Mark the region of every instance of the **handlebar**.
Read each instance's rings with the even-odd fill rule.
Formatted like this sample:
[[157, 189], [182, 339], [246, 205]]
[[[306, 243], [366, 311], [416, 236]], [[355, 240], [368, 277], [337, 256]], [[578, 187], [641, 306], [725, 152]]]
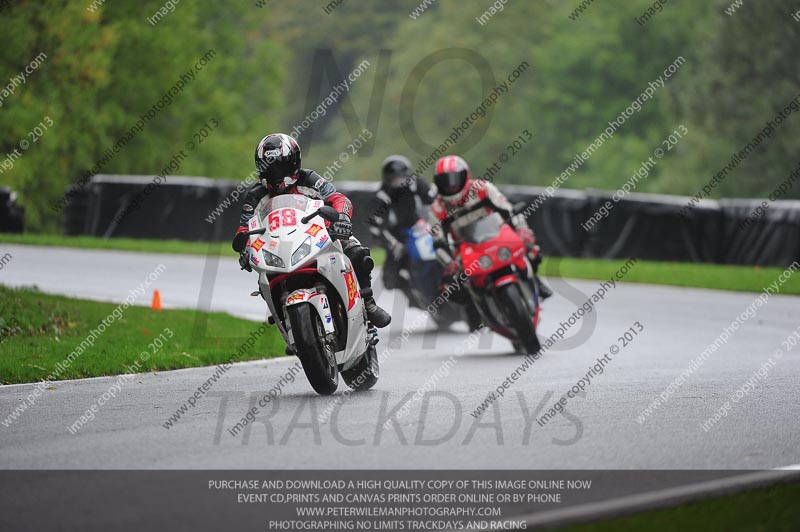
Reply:
[[[331, 206], [322, 206], [316, 211], [300, 219], [303, 224], [307, 223], [313, 218], [318, 215], [330, 222], [336, 222], [339, 218], [339, 212]], [[260, 235], [265, 233], [267, 229], [264, 227], [242, 232], [236, 234], [232, 246], [235, 251], [241, 253], [247, 246], [248, 237], [256, 234]]]

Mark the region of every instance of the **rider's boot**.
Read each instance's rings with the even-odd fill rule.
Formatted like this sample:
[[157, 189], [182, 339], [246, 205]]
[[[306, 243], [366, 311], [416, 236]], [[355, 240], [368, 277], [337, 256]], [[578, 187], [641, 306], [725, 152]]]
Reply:
[[543, 301], [553, 295], [552, 289], [540, 279], [538, 275], [534, 275], [534, 278], [537, 284], [539, 293]]
[[391, 321], [391, 315], [376, 304], [371, 286], [366, 288], [361, 289], [360, 293], [363, 300], [369, 321], [377, 328], [383, 328], [389, 325]]
[[483, 325], [483, 320], [478, 310], [470, 300], [465, 306], [465, 312], [467, 320], [468, 327], [470, 332], [474, 332], [479, 330]]
[[530, 250], [528, 256], [533, 266], [534, 277], [538, 290], [538, 292], [541, 297], [542, 301], [549, 298], [553, 295], [552, 289], [548, 285], [544, 283], [538, 275], [539, 265], [542, 263], [541, 254], [537, 245], [533, 250]]

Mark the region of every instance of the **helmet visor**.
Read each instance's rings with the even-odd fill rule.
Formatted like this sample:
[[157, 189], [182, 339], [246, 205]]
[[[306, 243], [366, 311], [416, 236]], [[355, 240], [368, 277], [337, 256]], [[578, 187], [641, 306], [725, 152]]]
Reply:
[[408, 186], [409, 182], [409, 177], [404, 175], [395, 175], [385, 181], [388, 187], [392, 189], [398, 189], [403, 188]]
[[405, 178], [410, 177], [411, 173], [410, 169], [405, 165], [398, 162], [388, 164], [384, 169], [383, 174], [383, 179], [387, 182], [394, 181], [400, 178]]
[[444, 196], [452, 196], [459, 193], [464, 188], [466, 180], [466, 174], [465, 170], [460, 172], [447, 172], [436, 175], [435, 182], [440, 193]]
[[293, 177], [294, 173], [294, 167], [291, 160], [288, 158], [279, 158], [266, 165], [266, 168], [263, 168], [260, 173], [260, 178], [267, 181], [270, 184], [275, 185], [282, 184], [285, 177]]

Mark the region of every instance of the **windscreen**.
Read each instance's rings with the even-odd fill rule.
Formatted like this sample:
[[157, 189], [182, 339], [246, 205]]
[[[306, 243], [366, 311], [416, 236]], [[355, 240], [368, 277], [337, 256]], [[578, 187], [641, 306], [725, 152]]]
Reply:
[[464, 241], [474, 243], [481, 243], [496, 237], [500, 232], [503, 224], [503, 220], [499, 213], [495, 212], [485, 217], [480, 218], [474, 222], [454, 230], [458, 238]]
[[271, 211], [283, 208], [293, 208], [305, 211], [310, 200], [305, 196], [298, 194], [283, 194], [272, 198], [266, 197], [262, 199], [256, 209], [256, 213], [260, 220], [264, 220]]

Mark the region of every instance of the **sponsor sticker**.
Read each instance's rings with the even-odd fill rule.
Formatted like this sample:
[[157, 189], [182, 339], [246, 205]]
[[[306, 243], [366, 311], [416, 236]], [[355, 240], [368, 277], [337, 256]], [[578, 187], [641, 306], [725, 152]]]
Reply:
[[259, 263], [259, 262], [258, 258], [254, 255], [251, 254], [250, 259], [250, 260], [254, 265], [258, 265]]
[[256, 251], [260, 251], [263, 246], [266, 243], [260, 239], [258, 239], [252, 244], [252, 248], [256, 250]]
[[277, 248], [279, 243], [279, 241], [277, 240], [273, 240], [269, 242], [268, 248], [269, 250], [273, 250]]
[[297, 292], [299, 293], [294, 293], [289, 296], [286, 303], [288, 304], [299, 301], [305, 301], [307, 295], [303, 292]]
[[313, 224], [312, 226], [305, 231], [305, 233], [310, 235], [315, 238], [317, 234], [322, 230], [321, 226], [317, 224]]
[[344, 276], [346, 284], [348, 296], [348, 311], [351, 310], [359, 296], [360, 296], [358, 291], [356, 282], [352, 271], [348, 271]]
[[316, 244], [317, 247], [321, 249], [326, 243], [328, 240], [328, 236], [324, 234]]

